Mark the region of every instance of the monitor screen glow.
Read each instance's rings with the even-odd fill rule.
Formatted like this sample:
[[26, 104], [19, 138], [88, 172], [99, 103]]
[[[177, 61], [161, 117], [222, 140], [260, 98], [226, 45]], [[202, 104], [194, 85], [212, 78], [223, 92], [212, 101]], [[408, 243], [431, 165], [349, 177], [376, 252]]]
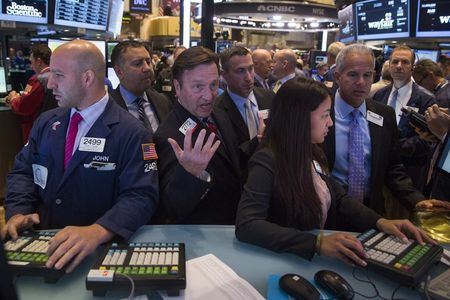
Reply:
[[124, 1], [122, 0], [112, 0], [111, 5], [108, 24], [108, 31], [111, 32], [116, 36], [120, 35], [122, 24], [122, 20], [124, 8]]
[[354, 20], [353, 11], [353, 5], [350, 5], [339, 11], [338, 12], [338, 17], [340, 25], [339, 26], [340, 36], [339, 38], [341, 42], [345, 43], [349, 43], [354, 41], [355, 39]]
[[395, 38], [402, 38], [409, 37], [410, 28], [409, 21], [409, 0], [389, 0], [385, 1], [371, 0], [366, 0], [355, 3], [357, 38], [359, 40], [375, 40]]
[[109, 0], [87, 0], [83, 1], [61, 0], [56, 0], [55, 3], [54, 24], [66, 26], [97, 30], [106, 30], [107, 26], [107, 21], [109, 9]]
[[438, 58], [438, 50], [430, 50], [418, 49], [416, 50], [415, 51], [416, 57], [416, 61], [422, 59], [430, 59], [435, 62], [437, 62]]
[[443, 150], [437, 163], [437, 167], [450, 175], [450, 135], [447, 135]]
[[113, 68], [112, 67], [108, 67], [107, 70], [107, 76], [110, 81], [112, 84], [113, 89], [116, 89], [120, 82], [120, 81], [115, 72]]
[[48, 23], [48, 0], [0, 0], [1, 7], [0, 16], [0, 20], [14, 21], [19, 22], [35, 23], [44, 24]]
[[450, 36], [450, 0], [418, 0], [417, 18], [416, 33], [416, 37], [439, 37]]
[[[65, 43], [69, 42], [69, 40], [68, 40], [48, 39], [47, 44], [48, 42], [48, 46], [52, 51], [52, 52], [59, 46]], [[106, 46], [106, 42], [101, 40], [87, 40], [90, 42], [94, 44], [100, 51], [103, 55], [105, 58], [105, 52], [106, 52], [105, 48]]]
[[5, 69], [4, 67], [0, 67], [0, 93], [7, 93], [7, 87], [6, 80]]

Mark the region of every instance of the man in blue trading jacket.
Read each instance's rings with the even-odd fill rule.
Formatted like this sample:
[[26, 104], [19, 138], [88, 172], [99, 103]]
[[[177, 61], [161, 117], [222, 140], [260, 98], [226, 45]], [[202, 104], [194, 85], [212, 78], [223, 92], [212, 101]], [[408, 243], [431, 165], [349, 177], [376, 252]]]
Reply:
[[51, 74], [47, 86], [52, 89], [60, 107], [45, 113], [37, 120], [31, 132], [29, 142], [17, 156], [14, 167], [7, 179], [8, 190], [5, 201], [7, 223], [2, 232], [3, 237], [8, 235], [15, 239], [19, 231], [37, 224], [41, 228], [63, 228], [50, 240], [47, 267], [60, 269], [66, 265], [69, 273], [89, 254], [101, 244], [109, 240], [116, 234], [127, 239], [142, 225], [147, 223], [157, 207], [158, 197], [158, 183], [154, 147], [149, 133], [140, 122], [110, 99], [104, 88], [105, 64], [103, 56], [94, 45], [86, 41], [76, 40], [58, 47], [52, 55], [50, 65]]

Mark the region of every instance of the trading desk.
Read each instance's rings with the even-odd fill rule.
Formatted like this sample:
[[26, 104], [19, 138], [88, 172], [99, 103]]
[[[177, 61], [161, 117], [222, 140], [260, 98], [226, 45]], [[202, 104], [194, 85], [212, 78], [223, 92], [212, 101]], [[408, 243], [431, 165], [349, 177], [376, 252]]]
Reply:
[[[352, 275], [352, 267], [335, 259], [315, 256], [311, 262], [291, 254], [280, 254], [255, 246], [240, 242], [235, 237], [233, 226], [195, 225], [153, 225], [142, 227], [131, 239], [135, 242], [184, 242], [186, 246], [186, 258], [190, 259], [212, 253], [235, 271], [238, 275], [246, 280], [252, 285], [266, 298], [268, 274], [297, 273], [311, 280], [317, 270], [324, 269], [331, 269], [342, 275], [352, 286], [355, 290], [369, 296], [375, 293], [369, 284], [357, 281]], [[42, 278], [30, 277], [19, 277], [16, 282], [20, 299], [24, 300], [33, 299], [62, 299], [66, 300], [75, 299], [122, 299], [128, 297], [128, 292], [109, 291], [104, 298], [93, 297], [92, 292], [85, 289], [85, 278], [91, 265], [95, 261], [95, 257], [88, 257], [74, 273], [64, 275], [56, 284], [45, 284]], [[366, 271], [376, 285], [383, 297], [390, 299], [393, 291], [398, 285], [380, 275]], [[422, 298], [416, 291], [402, 287], [396, 294], [396, 298], [413, 300]], [[149, 292], [149, 299], [160, 299], [159, 295]], [[357, 275], [365, 274], [358, 270]], [[356, 294], [355, 299], [361, 299]], [[437, 267], [443, 270], [443, 266]]]

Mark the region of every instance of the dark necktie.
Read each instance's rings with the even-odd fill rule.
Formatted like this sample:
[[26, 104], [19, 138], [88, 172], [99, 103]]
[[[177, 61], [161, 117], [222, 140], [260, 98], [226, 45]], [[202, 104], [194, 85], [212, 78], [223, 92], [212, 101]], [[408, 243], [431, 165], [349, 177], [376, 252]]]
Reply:
[[216, 125], [211, 121], [207, 118], [205, 118], [202, 120], [205, 125], [207, 126], [210, 131], [216, 134], [217, 137], [218, 133], [218, 129]]
[[72, 157], [73, 150], [76, 138], [78, 131], [78, 127], [79, 123], [83, 120], [82, 116], [77, 112], [72, 115], [72, 116], [70, 120], [68, 132], [66, 138], [65, 148], [64, 165], [64, 169], [66, 169]]
[[359, 111], [356, 108], [352, 113], [353, 120], [350, 124], [350, 130], [348, 143], [349, 159], [348, 172], [349, 176], [348, 183], [348, 194], [354, 199], [362, 202], [364, 198], [364, 160], [363, 137], [363, 133], [358, 120]]
[[138, 113], [139, 119], [144, 125], [147, 129], [152, 130], [152, 128], [144, 109], [144, 105], [145, 99], [141, 97], [137, 97], [139, 98], [136, 98], [135, 103], [138, 110]]

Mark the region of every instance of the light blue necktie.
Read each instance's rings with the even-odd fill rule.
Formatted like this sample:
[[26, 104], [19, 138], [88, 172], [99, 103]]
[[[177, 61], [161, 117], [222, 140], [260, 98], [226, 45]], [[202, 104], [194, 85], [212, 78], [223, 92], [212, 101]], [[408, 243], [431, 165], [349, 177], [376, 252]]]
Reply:
[[348, 186], [348, 194], [354, 199], [363, 202], [364, 196], [364, 165], [363, 132], [358, 122], [359, 110], [355, 109], [352, 113], [353, 119], [350, 124], [350, 134], [348, 142], [349, 158], [348, 173], [349, 171]]

